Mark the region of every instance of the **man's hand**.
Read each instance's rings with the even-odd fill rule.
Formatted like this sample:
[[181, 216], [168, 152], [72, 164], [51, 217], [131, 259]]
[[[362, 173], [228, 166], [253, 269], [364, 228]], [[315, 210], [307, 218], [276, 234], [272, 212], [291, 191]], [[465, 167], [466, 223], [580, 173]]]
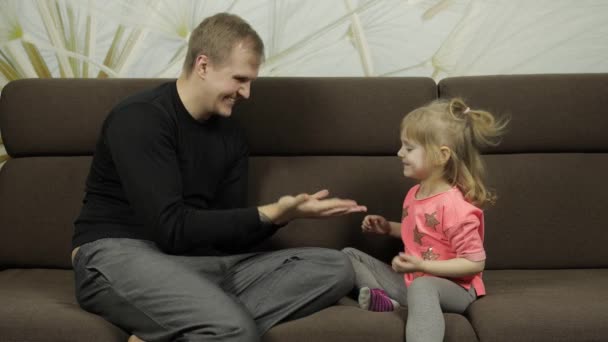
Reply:
[[391, 232], [391, 228], [390, 224], [384, 217], [376, 215], [367, 215], [364, 219], [362, 223], [362, 231], [366, 233], [374, 233], [383, 235], [387, 235]]
[[406, 255], [406, 254], [402, 252], [393, 258], [392, 263], [392, 267], [396, 272], [403, 273], [410, 273], [423, 271], [422, 267], [424, 260], [414, 256], [410, 255]]
[[260, 212], [269, 218], [274, 224], [284, 224], [294, 219], [301, 218], [318, 218], [342, 216], [351, 213], [368, 211], [366, 207], [358, 205], [356, 201], [337, 198], [326, 198], [330, 192], [326, 190], [322, 190], [314, 194], [308, 194], [304, 193], [296, 196], [284, 196], [280, 198], [278, 202], [258, 208]]

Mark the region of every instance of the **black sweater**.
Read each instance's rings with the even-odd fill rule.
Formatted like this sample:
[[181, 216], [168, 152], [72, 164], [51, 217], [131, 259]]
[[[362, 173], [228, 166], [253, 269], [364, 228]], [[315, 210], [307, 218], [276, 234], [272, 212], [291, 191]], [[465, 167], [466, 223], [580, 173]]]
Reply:
[[197, 121], [186, 110], [178, 95], [175, 81], [128, 98], [115, 107], [104, 122], [86, 184], [86, 193], [80, 215], [76, 220], [73, 247], [102, 238], [129, 238], [151, 240], [167, 253], [215, 255], [244, 250], [274, 233], [277, 227], [261, 224], [257, 207], [246, 208], [248, 150], [242, 133], [231, 119], [214, 116], [204, 122]]

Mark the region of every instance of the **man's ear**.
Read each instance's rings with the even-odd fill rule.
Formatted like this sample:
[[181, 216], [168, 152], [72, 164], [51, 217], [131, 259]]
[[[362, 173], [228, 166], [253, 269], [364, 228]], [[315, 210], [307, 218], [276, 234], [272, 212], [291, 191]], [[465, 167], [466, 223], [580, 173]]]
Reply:
[[201, 79], [205, 79], [207, 76], [209, 65], [209, 60], [208, 56], [207, 56], [203, 54], [197, 56], [195, 60], [194, 67], [194, 71]]
[[446, 146], [441, 146], [439, 149], [439, 153], [440, 159], [439, 161], [441, 165], [444, 165], [450, 160], [452, 152], [450, 148]]

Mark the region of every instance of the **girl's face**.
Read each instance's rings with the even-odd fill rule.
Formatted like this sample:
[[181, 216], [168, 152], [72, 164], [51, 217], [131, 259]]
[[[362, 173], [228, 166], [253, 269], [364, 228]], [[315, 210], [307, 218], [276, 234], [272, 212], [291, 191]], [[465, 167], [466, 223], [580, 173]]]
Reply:
[[403, 164], [403, 173], [406, 177], [419, 180], [423, 180], [428, 177], [429, 173], [426, 156], [426, 152], [423, 146], [407, 139], [404, 133], [401, 133], [401, 139], [402, 145], [397, 154], [400, 158]]

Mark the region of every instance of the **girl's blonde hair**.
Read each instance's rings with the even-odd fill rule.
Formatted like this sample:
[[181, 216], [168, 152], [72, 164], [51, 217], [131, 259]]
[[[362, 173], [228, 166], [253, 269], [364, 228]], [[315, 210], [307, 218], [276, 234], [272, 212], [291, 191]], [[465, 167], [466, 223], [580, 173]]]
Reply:
[[425, 106], [414, 110], [405, 116], [401, 124], [401, 131], [407, 138], [423, 146], [427, 155], [427, 161], [436, 166], [440, 159], [440, 147], [445, 146], [451, 150], [451, 155], [443, 170], [443, 176], [452, 186], [456, 186], [463, 192], [465, 199], [471, 203], [480, 207], [487, 203], [493, 204], [497, 196], [489, 190], [484, 183], [484, 166], [480, 154], [479, 149], [486, 146], [498, 146], [500, 136], [504, 133], [508, 120], [504, 119], [497, 121], [492, 114], [487, 111], [469, 108], [461, 98], [454, 98], [447, 100], [436, 100]]

